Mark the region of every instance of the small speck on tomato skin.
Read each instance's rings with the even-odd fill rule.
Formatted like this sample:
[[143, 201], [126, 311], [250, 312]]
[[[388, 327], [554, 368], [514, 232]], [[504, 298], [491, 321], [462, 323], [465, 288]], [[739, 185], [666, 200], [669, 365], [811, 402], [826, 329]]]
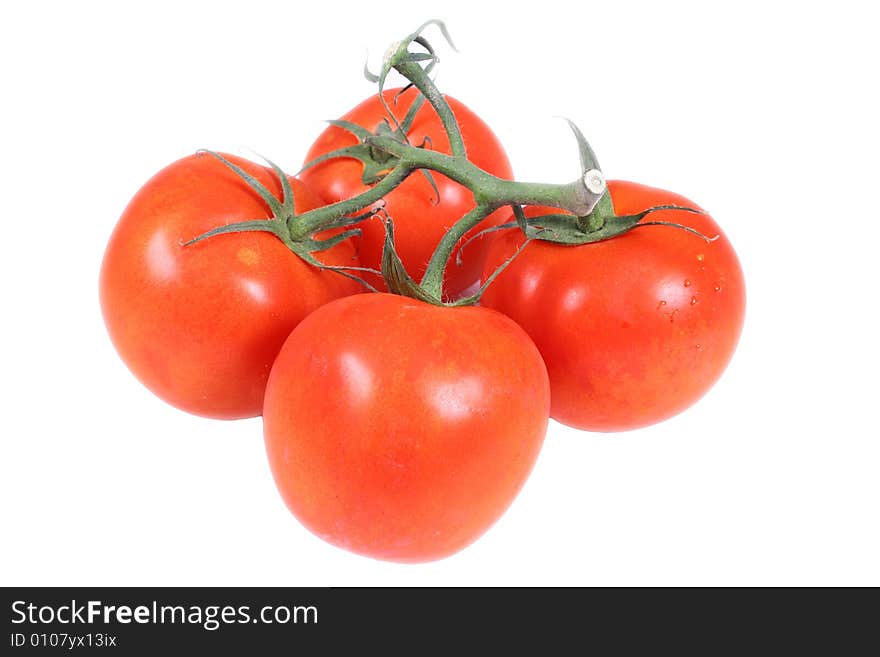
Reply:
[[[639, 428], [670, 418], [696, 402], [721, 375], [735, 351], [745, 315], [745, 283], [737, 256], [720, 227], [709, 215], [668, 210], [652, 213], [649, 220], [679, 223], [718, 238], [709, 243], [690, 233], [667, 226], [644, 226], [607, 241], [573, 247], [533, 241], [487, 290], [480, 303], [504, 313], [521, 325], [536, 343], [547, 365], [551, 386], [551, 416], [558, 421], [583, 430], [612, 432]], [[677, 194], [625, 181], [609, 181], [608, 185], [616, 214], [633, 214], [657, 205], [670, 204], [696, 208], [696, 204]], [[492, 236], [484, 272], [484, 281], [523, 241], [520, 233], [509, 231]], [[526, 279], [541, 281], [527, 298], [520, 294]], [[549, 209], [527, 208], [526, 214], [545, 214]]]
[[313, 533], [336, 546], [377, 559], [404, 562], [421, 562], [444, 558], [459, 551], [481, 536], [513, 501], [536, 461], [547, 428], [550, 400], [546, 369], [534, 344], [518, 326], [500, 313], [480, 307], [442, 308], [391, 294], [369, 294], [331, 302], [308, 317], [292, 332], [274, 364], [268, 384], [264, 410], [264, 434], [268, 458], [278, 490], [291, 512]]
[[236, 255], [238, 260], [243, 264], [250, 267], [256, 266], [260, 259], [259, 254], [251, 248], [245, 247], [239, 249]]

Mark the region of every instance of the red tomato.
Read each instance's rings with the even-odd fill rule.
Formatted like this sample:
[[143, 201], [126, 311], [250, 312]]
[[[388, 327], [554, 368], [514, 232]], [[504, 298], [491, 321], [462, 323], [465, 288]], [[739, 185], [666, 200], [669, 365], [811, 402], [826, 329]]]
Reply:
[[[532, 336], [547, 365], [551, 386], [551, 417], [571, 426], [593, 431], [621, 431], [652, 424], [675, 415], [697, 401], [720, 376], [732, 356], [742, 328], [745, 306], [745, 288], [741, 268], [732, 246], [711, 217], [678, 211], [657, 211], [644, 221], [670, 221], [691, 227], [707, 236], [720, 236], [710, 243], [682, 230], [665, 226], [643, 226], [604, 242], [572, 247], [534, 241], [489, 287], [481, 302], [510, 316]], [[677, 194], [629, 182], [611, 181], [609, 187], [616, 215], [632, 214], [660, 204], [697, 207]], [[524, 241], [519, 231], [506, 231], [493, 239], [484, 273], [486, 277]], [[559, 210], [529, 208], [532, 217]]]
[[[100, 275], [101, 306], [108, 332], [123, 361], [151, 391], [174, 406], [198, 415], [226, 419], [260, 415], [266, 382], [272, 362], [290, 331], [311, 311], [333, 299], [361, 291], [360, 286], [336, 273], [318, 270], [299, 259], [274, 234], [255, 232], [218, 235], [187, 247], [182, 244], [220, 225], [272, 216], [264, 202], [242, 179], [210, 154], [198, 154], [181, 159], [159, 172], [140, 189], [123, 213], [108, 243]], [[280, 199], [281, 184], [272, 170], [239, 158], [225, 156], [259, 180]], [[317, 256], [328, 264], [356, 264], [353, 246], [349, 241]], [[299, 212], [317, 207], [318, 201], [301, 182], [292, 179], [296, 207]]]
[[549, 390], [545, 367], [533, 343], [515, 323], [499, 313], [480, 307], [443, 308], [391, 294], [368, 294], [334, 301], [309, 316], [292, 332], [272, 368], [265, 401], [264, 432], [270, 465], [281, 495], [293, 514], [316, 535], [342, 548], [379, 559], [413, 562], [442, 558], [463, 548], [482, 534], [508, 507], [532, 469], [545, 435], [549, 409]]
[[[417, 281], [421, 279], [435, 247], [449, 227], [475, 205], [470, 191], [441, 174], [431, 172], [440, 194], [438, 199], [426, 178], [419, 173], [414, 173], [385, 197], [385, 209], [394, 221], [396, 248], [410, 275]], [[461, 102], [446, 96], [459, 123], [469, 158], [475, 165], [496, 176], [507, 179], [513, 179], [511, 167], [501, 144], [488, 126]], [[328, 203], [347, 199], [369, 189], [362, 181], [363, 163], [349, 158], [336, 158], [303, 171], [301, 178]], [[445, 288], [447, 296], [454, 297], [478, 281], [485, 256], [487, 240], [480, 239], [470, 244], [464, 252], [462, 265], [458, 267], [452, 259], [446, 273]], [[411, 143], [419, 145], [428, 137], [431, 150], [449, 153], [449, 142], [437, 115], [426, 101], [418, 112], [408, 134]], [[385, 232], [382, 220], [368, 220], [359, 226], [364, 231], [358, 254], [364, 266], [379, 269]], [[353, 134], [331, 125], [316, 140], [305, 157], [308, 162], [324, 154], [359, 142]], [[341, 118], [373, 131], [387, 115], [377, 95], [373, 95]], [[384, 95], [398, 120], [402, 121], [418, 92], [414, 87], [394, 102], [398, 90], [386, 90]], [[481, 223], [481, 228], [501, 223], [505, 213], [498, 210]], [[370, 280], [380, 289], [385, 289], [384, 281], [373, 276]]]

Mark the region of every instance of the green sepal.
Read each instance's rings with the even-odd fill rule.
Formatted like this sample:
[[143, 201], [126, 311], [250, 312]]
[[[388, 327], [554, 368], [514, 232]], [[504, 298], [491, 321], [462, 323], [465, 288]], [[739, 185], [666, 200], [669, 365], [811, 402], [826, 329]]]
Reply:
[[368, 129], [355, 123], [341, 119], [333, 119], [325, 121], [331, 125], [337, 127], [351, 133], [361, 141], [371, 136], [372, 134]]
[[606, 240], [620, 235], [633, 228], [640, 218], [637, 214], [619, 217], [613, 216], [602, 220], [602, 224], [590, 232], [584, 231], [578, 224], [580, 219], [568, 214], [559, 214], [530, 218], [528, 220], [529, 225], [544, 229], [535, 239], [556, 243], [573, 245], [591, 243]]
[[[473, 241], [491, 232], [519, 228], [527, 238], [565, 245], [579, 245], [608, 240], [642, 226], [659, 225], [672, 227], [686, 231], [708, 242], [714, 241], [718, 236], [709, 237], [690, 227], [673, 222], [659, 221], [641, 222], [643, 218], [651, 213], [663, 210], [673, 210], [699, 214], [706, 214], [701, 210], [682, 206], [670, 205], [655, 206], [636, 214], [618, 216], [613, 214], [596, 217], [592, 216], [607, 210], [611, 202], [607, 192], [593, 213], [585, 217], [576, 217], [570, 214], [550, 214], [527, 218], [521, 210], [518, 212], [514, 209], [516, 220], [487, 228], [475, 234], [462, 244], [456, 256], [457, 263], [461, 264], [461, 252]], [[591, 231], [584, 231], [582, 225], [593, 225], [598, 227]]]
[[597, 227], [601, 227], [607, 217], [613, 217], [615, 214], [611, 197], [609, 190], [607, 188], [588, 217], [592, 214], [601, 219], [593, 222], [587, 219], [581, 222], [582, 227], [589, 232], [589, 227], [591, 224]]
[[363, 75], [368, 81], [372, 83], [377, 83], [380, 78], [369, 70], [369, 60], [368, 56], [364, 63], [363, 70]]
[[[399, 132], [404, 138], [411, 128], [417, 113], [424, 104], [425, 98], [420, 92], [413, 101], [404, 118], [400, 123]], [[400, 91], [395, 98], [403, 93], [408, 87], [406, 87]]]
[[572, 216], [563, 214], [535, 217], [528, 220], [529, 225], [539, 226], [545, 230], [535, 239], [563, 244], [585, 244], [607, 240], [621, 235], [639, 226], [652, 225], [664, 225], [677, 228], [693, 234], [707, 241], [713, 240], [686, 225], [670, 222], [648, 222], [640, 223], [643, 218], [652, 213], [663, 210], [673, 210], [699, 214], [704, 214], [702, 210], [676, 205], [666, 205], [654, 206], [636, 214], [624, 215], [604, 214], [611, 203], [610, 197], [606, 191], [595, 211], [586, 217], [577, 217], [574, 222]]
[[[393, 223], [390, 219], [386, 219], [386, 234], [382, 257], [382, 275], [388, 288], [392, 293], [416, 299], [434, 305], [449, 307], [456, 307], [476, 305], [480, 300], [488, 287], [516, 258], [534, 238], [528, 237], [512, 255], [493, 272], [475, 293], [469, 296], [449, 302], [445, 301], [430, 294], [409, 275], [395, 249]], [[507, 228], [517, 225], [511, 224]], [[540, 229], [536, 234], [540, 234]]]
[[529, 225], [522, 206], [518, 205], [513, 205], [512, 208], [516, 223], [520, 228], [526, 237], [536, 237], [537, 229]]
[[289, 241], [284, 234], [284, 232], [277, 220], [269, 220], [263, 219], [238, 222], [217, 227], [206, 232], [188, 241], [183, 243], [183, 246], [189, 246], [209, 238], [224, 234], [228, 234], [242, 232], [268, 232], [274, 234], [286, 243]]
[[307, 263], [319, 269], [332, 271], [357, 282], [372, 292], [379, 292], [376, 288], [360, 276], [350, 273], [353, 271], [361, 271], [379, 274], [381, 273], [370, 268], [327, 265], [321, 262], [314, 257], [307, 247], [310, 241], [303, 242], [294, 242], [292, 248], [293, 252]]
[[343, 158], [355, 159], [363, 164], [362, 181], [365, 185], [371, 185], [377, 183], [393, 169], [396, 159], [389, 155], [385, 161], [378, 161], [376, 158], [377, 150], [368, 145], [361, 143], [332, 151], [322, 155], [310, 161], [303, 166], [300, 173], [321, 163], [332, 159]]
[[320, 252], [332, 248], [348, 239], [361, 236], [362, 231], [356, 228], [347, 230], [339, 233], [331, 237], [323, 239], [317, 239], [313, 237], [298, 241], [297, 244], [301, 246], [310, 253]]
[[442, 300], [426, 293], [420, 285], [410, 276], [395, 249], [393, 222], [388, 218], [385, 224], [386, 232], [382, 256], [381, 273], [389, 290], [395, 294], [412, 298], [435, 305], [445, 305]]
[[356, 144], [331, 151], [309, 161], [301, 168], [297, 175], [321, 163], [332, 159], [343, 158], [361, 159], [360, 154], [363, 148], [364, 144]]
[[267, 162], [279, 179], [282, 189], [282, 195], [280, 213], [275, 214], [276, 218], [285, 221], [289, 231], [291, 229], [296, 218], [294, 196], [290, 180], [285, 172], [276, 163], [261, 155], [260, 156], [263, 160]]
[[[312, 253], [326, 250], [348, 239], [362, 234], [360, 229], [350, 229], [328, 238], [319, 240], [313, 237], [297, 240], [292, 239], [291, 230], [296, 219], [293, 191], [288, 177], [279, 166], [267, 158], [263, 158], [278, 177], [282, 190], [282, 200], [278, 199], [264, 186], [252, 176], [215, 152], [204, 150], [222, 162], [244, 180], [269, 206], [273, 214], [273, 218], [243, 221], [216, 227], [184, 243], [185, 247], [219, 235], [246, 232], [268, 232], [274, 235], [296, 255], [309, 264], [323, 270], [330, 270], [356, 281], [372, 291], [377, 291], [375, 287], [351, 271], [368, 272], [381, 275], [379, 271], [370, 268], [326, 265], [315, 258]], [[363, 213], [353, 217], [343, 217], [323, 227], [320, 232], [332, 228], [348, 226], [366, 218], [372, 213]]]
[[323, 224], [319, 232], [322, 232], [326, 230], [350, 226], [358, 224], [376, 214], [377, 211], [372, 208], [366, 212], [360, 213], [353, 215], [344, 215], [336, 218]]
[[[345, 120], [328, 120], [329, 124], [349, 132], [359, 140], [358, 144], [345, 147], [326, 153], [308, 162], [300, 169], [299, 173], [332, 159], [347, 158], [358, 160], [363, 165], [362, 182], [366, 185], [374, 185], [387, 175], [397, 162], [397, 158], [364, 142], [374, 135], [367, 128]], [[386, 120], [378, 125], [375, 133], [389, 136], [403, 143], [409, 143], [406, 133], [411, 127], [416, 114], [424, 102], [424, 97], [419, 95], [413, 102], [404, 118], [396, 129], [391, 127]], [[435, 193], [439, 198], [439, 193], [430, 173], [425, 170], [424, 174]]]
[[[646, 222], [641, 222], [634, 227], [638, 228], [646, 226], [664, 226], [673, 227], [691, 233], [709, 243], [713, 242], [720, 238], [719, 234], [709, 237], [690, 227], [678, 223], [662, 221], [650, 221]], [[676, 207], [675, 209], [693, 212], [699, 212], [699, 211], [687, 208]]]
[[269, 232], [276, 236], [289, 247], [292, 243], [290, 235], [291, 224], [296, 218], [293, 191], [288, 177], [280, 167], [269, 159], [262, 156], [278, 178], [283, 193], [280, 200], [252, 175], [214, 151], [203, 149], [198, 152], [206, 153], [217, 159], [235, 173], [268, 205], [272, 215], [271, 219], [248, 220], [216, 227], [185, 243], [185, 247], [214, 236], [239, 232]]
[[220, 161], [243, 179], [268, 205], [274, 216], [278, 217], [283, 214], [283, 203], [276, 198], [267, 188], [254, 177], [216, 152], [205, 149], [201, 149], [199, 152], [207, 153]]
[[492, 273], [474, 294], [445, 305], [454, 306], [463, 306], [476, 305], [481, 299], [486, 290], [494, 281], [522, 252], [526, 247], [535, 238], [527, 237], [514, 253]]
[[440, 205], [440, 196], [439, 189], [434, 179], [434, 177], [430, 171], [426, 169], [419, 169], [420, 172], [425, 178], [431, 187], [434, 194], [433, 198], [431, 201], [432, 205]]

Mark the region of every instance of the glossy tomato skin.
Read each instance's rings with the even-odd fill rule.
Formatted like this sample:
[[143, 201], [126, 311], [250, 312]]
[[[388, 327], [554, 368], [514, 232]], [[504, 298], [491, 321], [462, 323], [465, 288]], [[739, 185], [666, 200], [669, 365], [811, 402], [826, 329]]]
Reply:
[[[719, 239], [709, 243], [692, 234], [667, 226], [645, 226], [608, 241], [573, 247], [534, 241], [490, 286], [481, 303], [509, 315], [534, 339], [547, 365], [551, 384], [551, 416], [563, 423], [583, 430], [613, 432], [637, 428], [665, 420], [695, 403], [720, 376], [730, 360], [742, 330], [745, 307], [745, 287], [741, 267], [730, 243], [712, 217], [676, 211], [659, 211], [644, 220], [677, 222]], [[697, 208], [690, 200], [676, 194], [630, 182], [612, 181], [608, 183], [616, 214], [633, 214], [658, 204], [672, 204]], [[494, 237], [484, 272], [487, 277], [523, 240], [515, 230]], [[533, 216], [547, 212], [530, 209]]]
[[544, 439], [549, 413], [549, 388], [544, 364], [529, 337], [507, 317], [488, 309], [476, 307], [442, 308], [383, 292], [338, 300], [314, 312], [293, 331], [273, 366], [265, 401], [264, 428], [268, 457], [278, 489], [290, 510], [313, 533], [337, 546], [378, 559], [411, 562], [439, 559], [458, 551], [479, 537], [507, 508], [530, 473]]
[[[220, 235], [186, 247], [182, 244], [219, 225], [271, 216], [267, 206], [238, 176], [210, 154], [202, 153], [180, 159], [158, 173], [139, 190], [123, 213], [108, 243], [100, 274], [100, 298], [104, 319], [113, 344], [130, 370], [156, 395], [180, 409], [210, 418], [233, 419], [260, 415], [266, 382], [275, 355], [294, 326], [312, 310], [335, 298], [362, 291], [357, 284], [333, 272], [320, 271], [304, 263], [272, 234], [254, 232]], [[270, 169], [227, 154], [227, 158], [240, 166], [280, 197], [280, 183]], [[318, 257], [331, 264], [356, 264], [353, 244], [344, 243]], [[305, 211], [320, 203], [300, 181], [292, 180], [297, 211]]]
[[[448, 228], [475, 205], [469, 190], [439, 173], [431, 172], [440, 194], [440, 201], [423, 175], [416, 172], [385, 197], [386, 210], [394, 222], [396, 247], [408, 272], [418, 281], [423, 274], [435, 247]], [[498, 177], [512, 180], [513, 172], [501, 143], [484, 121], [456, 99], [446, 96], [460, 126], [468, 157], [475, 165]], [[368, 190], [362, 181], [363, 165], [353, 158], [337, 158], [303, 171], [301, 178], [328, 203], [344, 200]], [[479, 280], [488, 241], [481, 239], [467, 245], [461, 267], [452, 261], [446, 273], [445, 290], [449, 297], [455, 297]], [[431, 150], [449, 153], [449, 142], [440, 120], [426, 101], [420, 109], [408, 134], [411, 143], [419, 145], [428, 137]], [[364, 266], [379, 268], [385, 232], [383, 222], [375, 217], [359, 225], [364, 232], [358, 253]], [[356, 136], [340, 128], [331, 125], [314, 142], [305, 158], [308, 162], [328, 152], [357, 143]], [[373, 131], [386, 115], [378, 96], [374, 95], [341, 117]], [[399, 90], [386, 90], [384, 95], [398, 120], [402, 120], [418, 93], [414, 87], [393, 101]], [[505, 219], [504, 211], [496, 211], [481, 224], [481, 228], [500, 223]], [[374, 277], [370, 280], [380, 289], [385, 289], [382, 279]], [[475, 228], [467, 237], [479, 231]]]

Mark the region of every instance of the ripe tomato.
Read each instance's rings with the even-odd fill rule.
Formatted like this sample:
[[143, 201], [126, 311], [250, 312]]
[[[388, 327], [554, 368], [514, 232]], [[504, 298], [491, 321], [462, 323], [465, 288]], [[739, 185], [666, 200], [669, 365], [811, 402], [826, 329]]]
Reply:
[[[435, 247], [448, 228], [475, 205], [470, 191], [441, 174], [431, 172], [439, 192], [439, 201], [427, 178], [416, 172], [385, 197], [386, 210], [394, 222], [396, 247], [409, 274], [416, 280], [420, 280]], [[446, 96], [459, 123], [469, 158], [477, 166], [494, 175], [507, 179], [513, 179], [511, 167], [501, 144], [488, 126], [461, 102]], [[363, 164], [355, 159], [335, 158], [303, 171], [300, 178], [328, 203], [347, 199], [369, 189], [362, 181]], [[478, 281], [485, 256], [487, 240], [478, 239], [463, 252], [461, 266], [457, 266], [453, 258], [446, 272], [445, 291], [451, 299]], [[426, 101], [417, 113], [408, 135], [410, 142], [417, 145], [428, 139], [431, 150], [449, 153], [449, 141], [436, 113]], [[359, 255], [363, 266], [379, 269], [385, 233], [384, 222], [370, 219], [359, 225], [363, 232]], [[349, 132], [331, 125], [314, 141], [304, 161], [308, 162], [326, 153], [358, 143], [357, 138]], [[374, 131], [387, 115], [377, 95], [373, 95], [341, 118]], [[413, 87], [393, 102], [398, 90], [385, 90], [384, 95], [398, 120], [402, 121], [419, 92]], [[504, 218], [504, 211], [492, 213], [482, 224], [481, 228], [501, 223]], [[373, 277], [369, 280], [380, 289], [386, 289], [381, 278]], [[475, 229], [465, 239], [479, 230]]]
[[269, 461], [279, 491], [291, 511], [311, 532], [340, 547], [379, 559], [412, 562], [443, 558], [468, 545], [484, 532], [508, 507], [530, 472], [542, 444], [548, 420], [549, 392], [546, 370], [535, 345], [516, 324], [498, 312], [478, 307], [445, 308], [382, 292], [341, 299], [316, 310], [292, 332], [272, 368], [264, 407], [264, 430]]
[[[732, 356], [742, 328], [745, 305], [745, 288], [741, 269], [733, 247], [710, 216], [677, 211], [657, 211], [645, 221], [668, 221], [686, 225], [709, 237], [719, 235], [711, 244], [683, 230], [665, 226], [644, 226], [608, 241], [573, 247], [535, 241], [489, 287], [481, 302], [506, 314], [519, 323], [535, 341], [547, 365], [551, 386], [551, 417], [571, 426], [594, 431], [620, 431], [652, 424], [675, 415], [697, 401], [720, 376]], [[697, 207], [677, 194], [629, 182], [611, 181], [608, 186], [617, 215], [633, 214], [660, 204]], [[483, 275], [488, 276], [524, 240], [517, 230], [494, 236]], [[529, 209], [532, 216], [559, 211], [551, 209]]]
[[[152, 392], [180, 409], [208, 417], [230, 419], [260, 415], [268, 370], [288, 334], [309, 312], [333, 299], [362, 290], [358, 284], [332, 272], [318, 270], [299, 259], [273, 234], [258, 232], [222, 234], [188, 246], [182, 244], [220, 225], [272, 216], [266, 204], [241, 178], [210, 154], [198, 154], [181, 159], [159, 172], [140, 189], [123, 213], [108, 243], [100, 275], [101, 306], [108, 332], [123, 361]], [[281, 184], [271, 170], [239, 158], [226, 156], [280, 197]], [[347, 241], [317, 256], [328, 264], [356, 264], [353, 244]], [[316, 207], [319, 202], [298, 180], [291, 180], [298, 212]]]

